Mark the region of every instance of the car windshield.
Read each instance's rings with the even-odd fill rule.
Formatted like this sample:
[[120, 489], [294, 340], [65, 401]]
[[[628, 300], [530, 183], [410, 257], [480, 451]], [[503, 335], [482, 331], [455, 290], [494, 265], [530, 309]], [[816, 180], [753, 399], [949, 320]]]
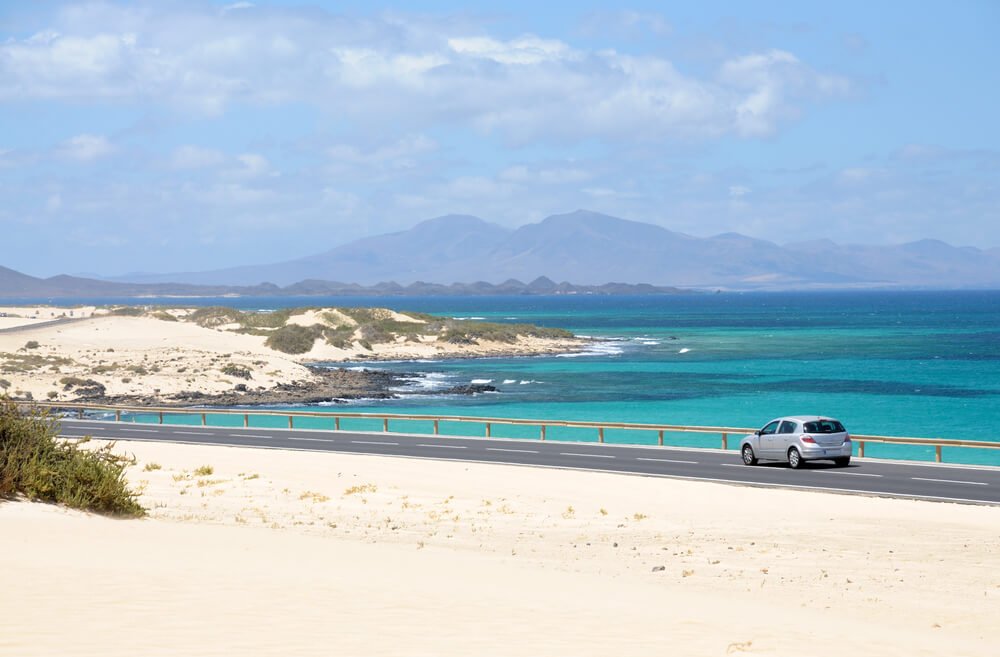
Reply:
[[821, 420], [804, 423], [805, 431], [809, 433], [825, 434], [845, 432], [845, 430], [842, 424], [835, 420]]

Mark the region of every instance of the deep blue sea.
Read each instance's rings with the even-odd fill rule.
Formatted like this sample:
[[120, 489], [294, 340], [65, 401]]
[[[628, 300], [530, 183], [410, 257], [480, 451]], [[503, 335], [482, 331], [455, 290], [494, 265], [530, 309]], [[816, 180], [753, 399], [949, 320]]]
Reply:
[[[698, 425], [760, 426], [772, 417], [789, 414], [822, 414], [840, 418], [852, 433], [1000, 441], [1000, 291], [920, 292], [872, 292], [730, 293], [657, 296], [386, 297], [237, 298], [186, 300], [178, 302], [260, 309], [307, 305], [378, 306], [502, 322], [524, 322], [563, 328], [598, 340], [587, 353], [549, 357], [373, 363], [362, 365], [414, 374], [409, 386], [399, 390], [400, 399], [327, 407], [332, 411], [378, 411]], [[492, 383], [499, 393], [448, 397], [413, 395], [418, 389], [441, 389], [468, 382]], [[1000, 464], [1000, 451], [945, 448], [945, 461]], [[932, 449], [870, 445], [868, 455], [931, 458]], [[718, 436], [678, 436], [682, 443], [718, 446]], [[536, 430], [494, 428], [494, 435], [535, 436]], [[636, 436], [608, 433], [608, 441], [634, 441]], [[549, 438], [582, 438], [571, 433], [554, 431]], [[98, 303], [136, 301], [105, 299]]]

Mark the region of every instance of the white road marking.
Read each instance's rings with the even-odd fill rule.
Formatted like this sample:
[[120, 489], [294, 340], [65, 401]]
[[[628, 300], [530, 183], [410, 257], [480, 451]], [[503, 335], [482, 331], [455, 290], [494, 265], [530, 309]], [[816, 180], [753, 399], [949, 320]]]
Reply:
[[927, 481], [932, 482], [961, 484], [987, 486], [988, 484], [984, 482], [963, 481], [959, 480], [937, 479], [931, 478], [911, 477], [912, 480]]
[[880, 477], [884, 476], [880, 474], [867, 473], [847, 472], [831, 470], [818, 470], [816, 471], [825, 474], [847, 475], [854, 476]]
[[400, 444], [396, 442], [374, 441], [366, 441], [352, 440], [351, 443], [356, 444], [379, 445], [397, 445]]
[[725, 467], [748, 467], [743, 464], [736, 464], [724, 463], [722, 464], [718, 464]]
[[684, 460], [668, 459], [656, 458], [636, 457], [638, 458], [635, 460], [644, 461], [663, 462], [685, 464], [697, 464], [697, 461]]
[[524, 453], [532, 453], [536, 454], [540, 452], [534, 450], [519, 449], [497, 448], [486, 448], [487, 451], [509, 452]]
[[332, 443], [336, 441], [331, 439], [315, 438], [310, 438], [289, 436], [288, 439], [291, 440], [303, 441], [324, 442], [328, 442]]
[[561, 451], [560, 455], [577, 456], [583, 457], [600, 458], [610, 458], [612, 459], [617, 458], [613, 455], [591, 454], [583, 453], [562, 453]]
[[269, 438], [272, 436], [264, 435], [249, 434], [241, 433], [230, 433], [229, 436], [234, 437], [262, 438]]
[[140, 432], [155, 433], [156, 431], [157, 430], [147, 429], [136, 429], [122, 428], [121, 431], [132, 432]]
[[171, 432], [175, 434], [192, 435], [203, 436], [207, 436], [216, 435], [212, 432], [199, 432], [177, 431]]
[[466, 449], [466, 446], [445, 445], [433, 444], [417, 444], [417, 446], [422, 447], [437, 448], [460, 449]]

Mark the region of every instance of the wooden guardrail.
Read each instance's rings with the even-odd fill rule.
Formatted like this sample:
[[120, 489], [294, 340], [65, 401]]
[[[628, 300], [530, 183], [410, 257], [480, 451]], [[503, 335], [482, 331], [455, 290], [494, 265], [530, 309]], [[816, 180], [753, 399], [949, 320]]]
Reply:
[[[243, 427], [249, 427], [251, 416], [287, 417], [288, 429], [294, 429], [294, 418], [301, 417], [333, 419], [333, 430], [341, 430], [341, 419], [381, 420], [383, 432], [390, 432], [390, 421], [417, 421], [432, 422], [434, 435], [440, 435], [440, 422], [466, 423], [484, 425], [485, 437], [491, 437], [493, 425], [538, 426], [540, 440], [545, 440], [547, 427], [596, 428], [598, 443], [605, 443], [605, 431], [609, 429], [657, 432], [657, 445], [664, 445], [664, 433], [700, 433], [721, 435], [721, 449], [727, 450], [729, 434], [751, 434], [756, 428], [715, 426], [702, 426], [511, 418], [383, 413], [351, 413], [283, 410], [279, 411], [212, 408], [189, 408], [109, 405], [80, 403], [40, 402], [16, 402], [20, 405], [40, 407], [58, 411], [76, 411], [81, 419], [86, 411], [98, 411], [115, 412], [115, 421], [121, 421], [122, 413], [127, 413], [156, 416], [159, 424], [163, 424], [165, 415], [200, 415], [202, 425], [207, 426], [207, 415], [242, 415]], [[935, 447], [935, 462], [943, 462], [942, 447], [1000, 449], [1000, 442], [950, 439], [851, 434], [852, 440], [858, 444], [858, 457], [865, 457], [865, 443], [898, 444]]]

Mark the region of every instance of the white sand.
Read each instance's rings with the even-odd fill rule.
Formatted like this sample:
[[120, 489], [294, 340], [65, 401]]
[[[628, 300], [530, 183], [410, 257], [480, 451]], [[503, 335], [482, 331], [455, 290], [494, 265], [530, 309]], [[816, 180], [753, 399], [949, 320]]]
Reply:
[[[0, 606], [0, 655], [645, 655], [995, 655], [1000, 632], [1000, 508], [763, 489], [619, 475], [334, 454], [122, 442], [139, 460], [129, 477], [144, 487], [150, 520], [116, 521], [29, 503], [0, 503], [0, 551], [4, 561]], [[211, 465], [212, 475], [195, 476], [196, 467]]]

